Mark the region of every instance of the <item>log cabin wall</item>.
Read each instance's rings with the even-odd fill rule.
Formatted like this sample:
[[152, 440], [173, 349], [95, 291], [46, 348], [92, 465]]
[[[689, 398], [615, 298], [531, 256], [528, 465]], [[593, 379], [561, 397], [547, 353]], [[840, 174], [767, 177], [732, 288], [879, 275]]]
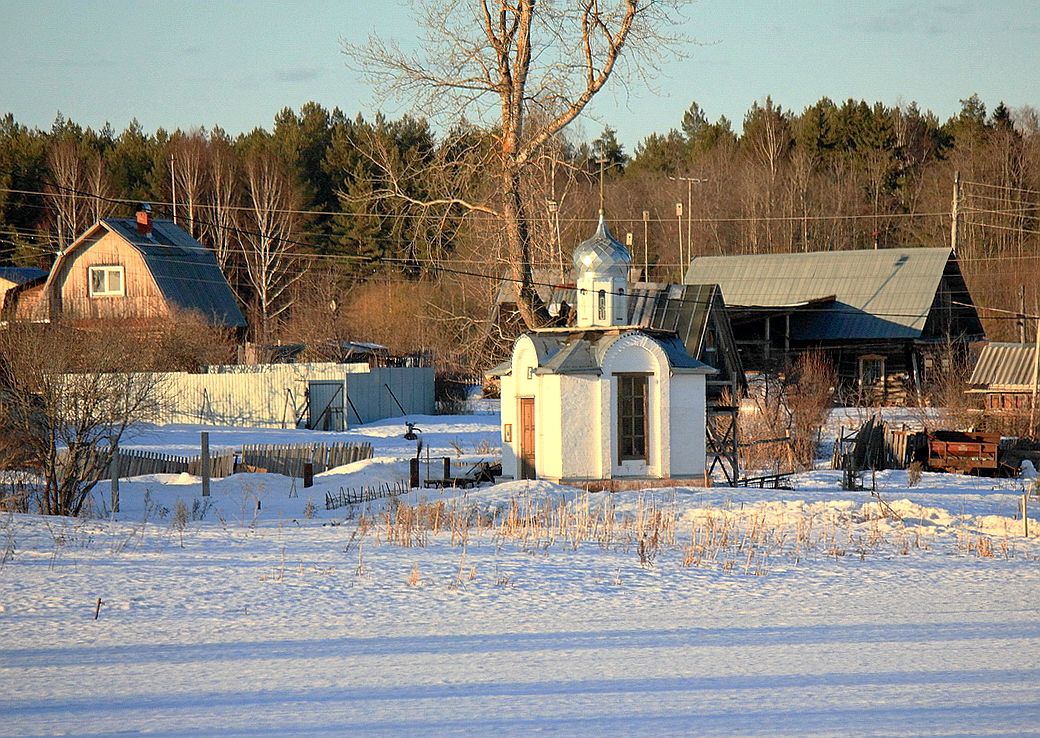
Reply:
[[[51, 315], [74, 321], [105, 319], [152, 319], [169, 316], [169, 309], [140, 252], [114, 233], [106, 232], [96, 240], [82, 244], [60, 261], [51, 283]], [[123, 268], [124, 282], [122, 295], [91, 296], [89, 280], [91, 266], [119, 266]]]

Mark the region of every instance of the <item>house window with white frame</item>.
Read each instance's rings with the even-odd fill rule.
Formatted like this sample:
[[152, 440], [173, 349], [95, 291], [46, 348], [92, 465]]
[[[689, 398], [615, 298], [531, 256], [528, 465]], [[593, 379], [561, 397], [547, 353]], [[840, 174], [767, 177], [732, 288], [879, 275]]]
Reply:
[[125, 274], [123, 266], [90, 266], [88, 270], [88, 288], [90, 297], [112, 297], [125, 295]]

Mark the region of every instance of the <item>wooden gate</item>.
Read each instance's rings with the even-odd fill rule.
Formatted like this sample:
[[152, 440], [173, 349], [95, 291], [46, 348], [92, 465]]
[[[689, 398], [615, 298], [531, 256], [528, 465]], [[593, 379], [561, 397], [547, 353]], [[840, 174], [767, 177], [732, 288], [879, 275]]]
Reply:
[[520, 398], [520, 479], [536, 479], [535, 450], [535, 429], [534, 398]]

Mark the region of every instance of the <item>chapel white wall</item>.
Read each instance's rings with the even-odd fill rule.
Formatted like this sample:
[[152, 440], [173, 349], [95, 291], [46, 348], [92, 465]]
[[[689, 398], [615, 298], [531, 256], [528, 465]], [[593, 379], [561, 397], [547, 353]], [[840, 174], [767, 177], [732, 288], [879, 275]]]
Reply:
[[704, 374], [677, 374], [672, 377], [671, 409], [668, 420], [670, 427], [670, 436], [672, 440], [670, 451], [671, 461], [671, 476], [680, 477], [700, 477], [705, 469], [705, 447], [706, 433], [705, 400], [706, 378]]
[[558, 480], [603, 479], [599, 452], [600, 438], [602, 434], [602, 415], [599, 411], [599, 386], [602, 382], [600, 377], [595, 375], [566, 375], [559, 378], [560, 416], [562, 427], [559, 449], [561, 471]]
[[[501, 425], [500, 429], [502, 445], [502, 477], [516, 479], [518, 466], [518, 448], [517, 403], [513, 375], [506, 375], [501, 377], [500, 405], [501, 411]], [[512, 438], [509, 442], [505, 440], [505, 428], [508, 424], [511, 429]]]

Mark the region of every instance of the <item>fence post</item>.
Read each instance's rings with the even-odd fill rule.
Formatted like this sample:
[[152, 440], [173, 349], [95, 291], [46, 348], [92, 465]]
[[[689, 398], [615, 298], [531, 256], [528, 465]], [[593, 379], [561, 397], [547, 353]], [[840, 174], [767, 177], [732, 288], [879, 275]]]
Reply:
[[1022, 494], [1020, 505], [1023, 523], [1023, 533], [1024, 537], [1028, 538], [1029, 534], [1028, 503], [1028, 494]]
[[112, 451], [110, 462], [111, 496], [111, 507], [113, 513], [120, 513], [119, 486], [119, 454], [118, 447], [114, 447]]
[[202, 496], [206, 497], [210, 496], [210, 466], [209, 443], [209, 436], [208, 432], [204, 431], [200, 433], [201, 456], [200, 459], [201, 465], [202, 487]]
[[446, 456], [443, 459], [443, 477], [445, 481], [449, 480], [451, 477], [450, 465], [451, 463], [450, 457]]
[[409, 482], [410, 488], [419, 488], [419, 461], [418, 457], [409, 458]]
[[313, 462], [307, 462], [303, 464], [303, 485], [305, 489], [313, 486], [313, 477], [314, 473]]

